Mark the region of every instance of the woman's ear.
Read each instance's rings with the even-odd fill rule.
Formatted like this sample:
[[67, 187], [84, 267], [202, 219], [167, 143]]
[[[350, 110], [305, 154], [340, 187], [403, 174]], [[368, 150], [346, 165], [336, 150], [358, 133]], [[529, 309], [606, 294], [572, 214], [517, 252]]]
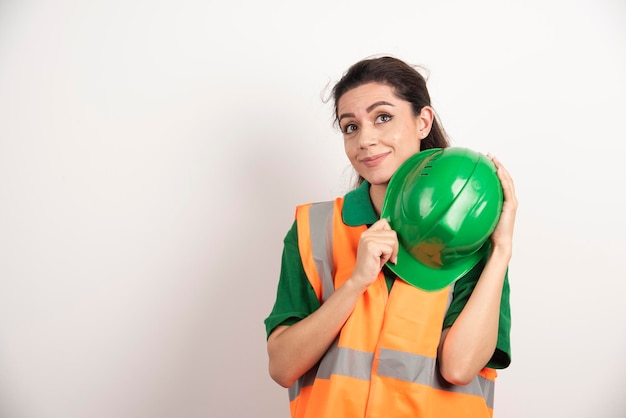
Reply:
[[429, 106], [424, 106], [421, 110], [419, 115], [416, 118], [416, 122], [417, 134], [420, 139], [426, 138], [430, 132], [434, 119], [434, 110]]

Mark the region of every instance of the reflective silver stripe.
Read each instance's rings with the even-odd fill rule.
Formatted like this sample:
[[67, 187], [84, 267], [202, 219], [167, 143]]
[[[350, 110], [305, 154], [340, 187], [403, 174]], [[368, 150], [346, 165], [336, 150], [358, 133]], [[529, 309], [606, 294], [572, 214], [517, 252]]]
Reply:
[[329, 379], [332, 374], [352, 377], [358, 379], [369, 381], [371, 377], [372, 364], [374, 357], [373, 353], [366, 352], [338, 346], [338, 338], [337, 338], [321, 361], [318, 372], [318, 378]]
[[338, 346], [338, 337], [329, 348], [320, 362], [305, 374], [293, 385], [289, 389], [289, 395], [290, 401], [294, 400], [300, 393], [302, 388], [313, 384], [315, 379], [330, 379], [331, 375], [340, 375], [347, 376], [362, 380], [369, 381], [371, 377], [372, 365], [374, 357], [373, 353], [370, 353]]
[[334, 284], [332, 274], [333, 267], [332, 242], [332, 229], [334, 206], [334, 201], [314, 203], [309, 209], [310, 232], [312, 251], [312, 255], [320, 278], [322, 290], [322, 302], [326, 301], [334, 291]]
[[[309, 209], [309, 227], [311, 243], [312, 255], [321, 283], [322, 302], [326, 301], [334, 291], [334, 284], [332, 274], [333, 266], [332, 243], [332, 234], [334, 207], [334, 201], [313, 203]], [[337, 338], [322, 359], [312, 368], [303, 375], [288, 389], [289, 398], [290, 402], [298, 397], [303, 387], [313, 385], [315, 378], [329, 379], [333, 368], [332, 364], [337, 365], [336, 360], [339, 356], [337, 344]]]
[[479, 375], [476, 376], [468, 385], [460, 386], [450, 384], [441, 377], [436, 363], [436, 359], [430, 357], [382, 348], [381, 348], [377, 375], [394, 378], [409, 382], [428, 385], [436, 389], [441, 390], [478, 396], [482, 397], [490, 408], [493, 408], [494, 396], [494, 382]]
[[[462, 386], [453, 385], [445, 381], [439, 372], [434, 358], [382, 348], [380, 352], [377, 375], [385, 377], [393, 378], [407, 382], [427, 385], [439, 390], [478, 396], [482, 397], [488, 406], [493, 409], [495, 382], [478, 375], [468, 385]], [[300, 378], [289, 390], [290, 401], [294, 400], [300, 393], [302, 388], [313, 384], [315, 378], [322, 379], [329, 379], [333, 374], [347, 376], [362, 380], [370, 380], [374, 354], [337, 346], [337, 339], [323, 358], [321, 362]]]
[[495, 384], [492, 380], [487, 379], [480, 375], [477, 375], [468, 385], [462, 386], [453, 385], [444, 380], [438, 372], [437, 369], [437, 377], [431, 386], [436, 389], [458, 393], [461, 393], [478, 396], [482, 397], [489, 408], [494, 409], [494, 400]]
[[428, 385], [432, 382], [435, 374], [436, 360], [432, 358], [383, 348], [380, 352], [378, 367], [378, 375], [395, 378], [401, 380], [416, 383]]

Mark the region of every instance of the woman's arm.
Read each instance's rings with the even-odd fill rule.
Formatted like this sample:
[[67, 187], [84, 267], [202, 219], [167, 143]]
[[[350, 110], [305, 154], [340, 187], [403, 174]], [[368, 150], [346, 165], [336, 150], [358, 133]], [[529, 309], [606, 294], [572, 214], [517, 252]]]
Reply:
[[279, 384], [284, 387], [289, 387], [302, 375], [316, 364], [334, 340], [352, 311], [357, 300], [362, 292], [352, 281], [348, 280], [318, 309], [309, 316], [290, 326], [278, 326], [271, 334], [268, 339], [269, 369], [270, 376]]
[[383, 265], [390, 259], [396, 261], [398, 245], [396, 233], [391, 230], [386, 220], [379, 220], [361, 235], [358, 247], [356, 263], [351, 277], [324, 302], [315, 312], [291, 326], [278, 326], [271, 334], [268, 339], [269, 371], [271, 377], [281, 386], [289, 387], [301, 376], [318, 362], [337, 336], [354, 308], [358, 299], [371, 283], [375, 281]]
[[506, 271], [512, 255], [512, 242], [515, 218], [518, 204], [512, 179], [507, 171], [498, 160], [490, 156], [496, 166], [498, 175], [503, 187], [504, 200], [503, 207], [499, 222], [491, 237], [491, 253], [475, 287], [465, 306], [452, 326], [443, 330], [438, 355], [441, 374], [448, 382], [459, 385], [468, 384], [487, 363], [495, 351], [498, 333], [499, 322], [500, 302]]

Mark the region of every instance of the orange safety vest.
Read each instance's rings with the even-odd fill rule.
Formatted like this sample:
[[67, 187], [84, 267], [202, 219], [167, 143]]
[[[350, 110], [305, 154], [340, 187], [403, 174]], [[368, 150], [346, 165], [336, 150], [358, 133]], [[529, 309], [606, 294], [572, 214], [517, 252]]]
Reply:
[[[451, 299], [452, 287], [434, 292], [423, 291], [397, 279], [389, 293], [382, 271], [376, 281], [363, 293], [337, 338], [317, 364], [289, 388], [291, 417], [296, 418], [342, 418], [359, 417], [386, 418], [419, 417], [453, 418], [466, 417], [491, 417], [493, 413], [493, 396], [496, 373], [495, 369], [485, 368], [466, 386], [451, 385], [441, 377], [437, 364], [437, 351], [441, 336], [443, 320]], [[350, 277], [355, 263], [359, 238], [366, 226], [351, 227], [344, 224], [342, 218], [343, 197], [333, 201], [302, 205], [296, 209], [299, 246], [304, 269], [313, 288], [322, 303]]]

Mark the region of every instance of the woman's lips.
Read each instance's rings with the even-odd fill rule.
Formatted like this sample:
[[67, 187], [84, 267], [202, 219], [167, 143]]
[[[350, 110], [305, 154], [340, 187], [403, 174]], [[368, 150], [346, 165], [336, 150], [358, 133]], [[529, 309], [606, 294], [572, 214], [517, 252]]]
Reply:
[[366, 157], [361, 159], [361, 163], [367, 167], [374, 167], [382, 163], [384, 160], [389, 154], [389, 152], [385, 153], [379, 154], [372, 156]]

